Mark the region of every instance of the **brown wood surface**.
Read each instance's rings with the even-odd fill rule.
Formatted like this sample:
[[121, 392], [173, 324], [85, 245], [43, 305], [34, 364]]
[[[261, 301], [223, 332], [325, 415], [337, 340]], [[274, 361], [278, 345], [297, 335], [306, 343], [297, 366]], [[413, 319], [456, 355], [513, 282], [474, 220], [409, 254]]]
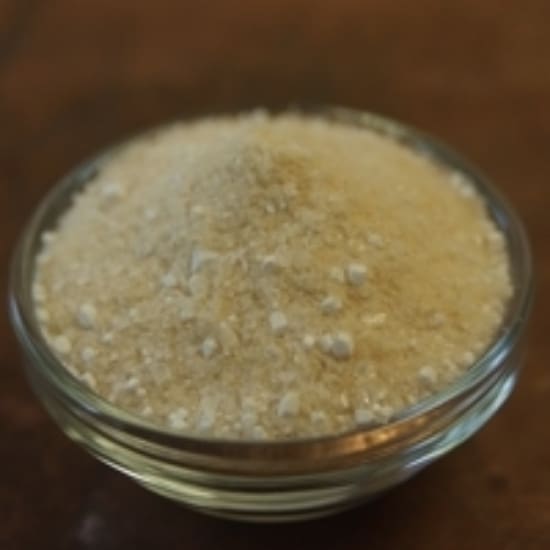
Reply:
[[[242, 0], [238, 1], [52, 0], [0, 0], [0, 261], [5, 269], [14, 241], [31, 211], [57, 177], [98, 148], [137, 130], [177, 116], [260, 105], [278, 106], [298, 101], [340, 104], [382, 112], [425, 128], [456, 146], [485, 170], [506, 193], [528, 225], [537, 261], [538, 289], [526, 368], [515, 394], [497, 417], [472, 440], [408, 483], [371, 504], [328, 520], [288, 526], [248, 526], [203, 517], [151, 494], [97, 462], [65, 438], [34, 399], [24, 379], [17, 350], [6, 316], [0, 315], [0, 549], [181, 549], [369, 548], [376, 549], [550, 549], [550, 336], [546, 318], [550, 310], [550, 1], [463, 0], [459, 2], [378, 0]], [[0, 270], [0, 281], [5, 288], [6, 269]]]

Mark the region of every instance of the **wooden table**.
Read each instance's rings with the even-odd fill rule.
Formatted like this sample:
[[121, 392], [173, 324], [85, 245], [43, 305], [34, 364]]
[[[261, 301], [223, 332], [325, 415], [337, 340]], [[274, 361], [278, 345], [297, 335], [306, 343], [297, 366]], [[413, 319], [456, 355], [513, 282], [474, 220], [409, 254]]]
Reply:
[[[137, 0], [1, 0], [0, 9], [0, 260], [6, 267], [13, 243], [34, 206], [60, 175], [101, 146], [137, 130], [177, 116], [262, 105], [278, 106], [297, 101], [332, 103], [378, 111], [422, 127], [455, 145], [482, 167], [506, 193], [526, 221], [537, 259], [538, 293], [531, 333], [528, 364], [514, 395], [501, 413], [478, 436], [407, 484], [369, 505], [328, 520], [285, 526], [250, 526], [209, 519], [156, 497], [91, 458], [65, 438], [34, 399], [23, 378], [18, 352], [5, 315], [0, 316], [0, 473], [0, 548], [5, 549], [189, 549], [362, 548], [385, 549], [550, 549], [550, 337], [545, 321], [550, 312], [550, 89], [550, 3], [544, 0], [517, 3], [483, 0], [397, 2], [384, 0], [145, 1]], [[2, 269], [0, 281], [5, 288], [6, 272]]]

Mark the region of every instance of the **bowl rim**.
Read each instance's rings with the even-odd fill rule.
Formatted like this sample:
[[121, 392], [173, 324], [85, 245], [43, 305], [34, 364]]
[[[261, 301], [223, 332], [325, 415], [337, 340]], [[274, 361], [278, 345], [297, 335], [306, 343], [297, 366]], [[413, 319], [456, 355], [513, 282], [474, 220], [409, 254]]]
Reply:
[[486, 177], [455, 151], [435, 138], [413, 127], [377, 114], [341, 107], [321, 107], [291, 109], [307, 116], [318, 116], [339, 123], [370, 129], [402, 143], [439, 164], [466, 175], [485, 201], [488, 211], [506, 237], [511, 267], [517, 270], [516, 276], [521, 282], [510, 299], [507, 315], [499, 333], [486, 350], [464, 374], [442, 390], [401, 411], [389, 423], [372, 426], [359, 426], [346, 431], [322, 436], [259, 440], [214, 438], [186, 434], [161, 426], [121, 409], [95, 393], [73, 375], [56, 357], [43, 337], [35, 315], [31, 293], [36, 251], [45, 220], [55, 212], [55, 220], [67, 209], [59, 204], [68, 200], [73, 193], [86, 184], [110, 156], [131, 143], [186, 119], [173, 121], [136, 134], [109, 147], [80, 164], [57, 182], [36, 208], [17, 245], [11, 261], [8, 306], [13, 328], [22, 347], [32, 360], [32, 367], [65, 399], [69, 400], [74, 408], [94, 417], [102, 423], [131, 435], [163, 445], [217, 455], [280, 456], [300, 456], [316, 448], [321, 457], [325, 452], [341, 454], [357, 453], [395, 441], [421, 418], [459, 399], [492, 375], [516, 346], [528, 320], [533, 298], [533, 274], [531, 250], [524, 227], [512, 208]]

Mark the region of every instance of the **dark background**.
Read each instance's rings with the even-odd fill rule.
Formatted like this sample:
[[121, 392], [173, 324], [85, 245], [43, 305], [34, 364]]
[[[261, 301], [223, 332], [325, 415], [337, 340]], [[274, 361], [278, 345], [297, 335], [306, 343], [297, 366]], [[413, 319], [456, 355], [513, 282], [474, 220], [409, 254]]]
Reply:
[[[550, 349], [546, 315], [550, 315], [550, 257], [547, 252], [550, 225], [550, 3], [546, 0], [516, 2], [492, 0], [437, 1], [343, 0], [142, 1], [138, 0], [0, 0], [0, 262], [5, 269], [15, 240], [32, 209], [56, 179], [94, 150], [137, 130], [179, 116], [260, 105], [279, 106], [298, 101], [339, 104], [381, 112], [435, 133], [461, 150], [495, 180], [523, 216], [531, 236], [537, 263], [538, 287], [526, 369], [513, 396], [502, 412], [476, 437], [407, 484], [371, 504], [340, 516], [307, 524], [284, 526], [246, 526], [205, 518], [152, 495], [89, 457], [61, 434], [34, 399], [23, 378], [18, 353], [5, 315], [0, 315], [0, 549], [176, 549], [370, 548], [375, 549], [550, 549], [550, 374], [547, 363]], [[6, 287], [6, 269], [0, 270], [1, 288]]]

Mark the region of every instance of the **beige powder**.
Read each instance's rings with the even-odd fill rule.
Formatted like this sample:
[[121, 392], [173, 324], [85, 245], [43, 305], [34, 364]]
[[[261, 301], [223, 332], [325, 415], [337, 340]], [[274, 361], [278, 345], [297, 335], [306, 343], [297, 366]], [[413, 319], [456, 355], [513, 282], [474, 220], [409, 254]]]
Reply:
[[337, 433], [360, 424], [383, 422], [458, 378], [494, 338], [512, 291], [504, 239], [487, 214], [482, 200], [464, 178], [393, 141], [367, 130], [295, 115], [268, 116], [260, 113], [172, 126], [126, 146], [107, 162], [97, 177], [78, 195], [54, 232], [45, 234], [34, 287], [37, 315], [47, 339], [68, 369], [106, 399], [129, 411], [176, 430], [216, 437], [269, 439]]

